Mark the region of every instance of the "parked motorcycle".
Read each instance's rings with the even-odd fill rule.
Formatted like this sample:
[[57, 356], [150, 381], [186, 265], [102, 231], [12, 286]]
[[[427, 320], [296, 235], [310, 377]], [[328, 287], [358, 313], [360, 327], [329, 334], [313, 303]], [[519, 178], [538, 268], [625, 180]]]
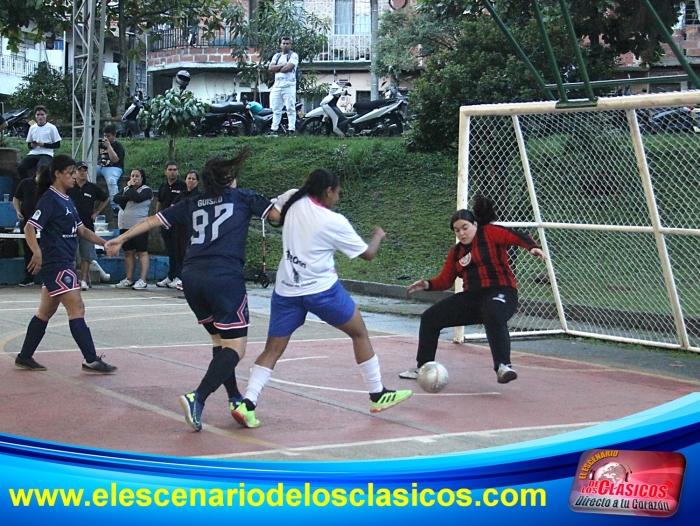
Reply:
[[369, 136], [397, 136], [403, 134], [403, 119], [402, 108], [407, 102], [403, 99], [382, 99], [374, 101], [356, 102], [354, 106], [356, 114], [349, 116], [343, 113], [337, 106], [340, 97], [347, 94], [349, 83], [342, 87], [336, 82], [332, 83], [328, 95], [321, 101], [321, 105], [308, 113], [299, 130], [301, 134], [318, 135], [329, 135], [333, 133], [341, 137], [360, 135]]
[[12, 110], [4, 114], [3, 117], [7, 123], [5, 134], [11, 137], [17, 137], [26, 138], [30, 127], [29, 121], [28, 119], [31, 114], [31, 108], [22, 108], [20, 109]]
[[[256, 102], [251, 102], [245, 101], [246, 109], [251, 120], [251, 135], [264, 135], [271, 131], [271, 127], [273, 115], [273, 109], [265, 108], [260, 104]], [[278, 134], [285, 135], [288, 133], [288, 118], [285, 110], [282, 116], [278, 130]], [[294, 106], [297, 113], [296, 129], [299, 129], [304, 119], [304, 115], [301, 110], [303, 106], [303, 103], [298, 103]]]
[[149, 110], [148, 99], [143, 100], [136, 96], [133, 95], [131, 103], [122, 116], [121, 119], [122, 124], [116, 129], [116, 137], [138, 137], [145, 136], [146, 138], [150, 137], [150, 129], [142, 130], [139, 120], [139, 115], [143, 109]]
[[193, 131], [193, 135], [213, 137], [222, 134], [230, 136], [246, 136], [251, 134], [251, 124], [246, 107], [246, 103], [238, 101], [235, 93], [223, 102], [210, 104], [209, 109], [202, 118]]

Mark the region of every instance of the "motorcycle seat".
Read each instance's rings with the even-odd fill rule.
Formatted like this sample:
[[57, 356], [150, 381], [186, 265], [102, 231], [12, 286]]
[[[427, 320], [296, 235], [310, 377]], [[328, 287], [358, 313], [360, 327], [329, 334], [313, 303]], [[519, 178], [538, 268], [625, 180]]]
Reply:
[[209, 113], [220, 114], [237, 113], [241, 113], [245, 112], [245, 104], [241, 102], [235, 102], [228, 101], [224, 102], [211, 104], [209, 109]]
[[267, 108], [263, 109], [257, 113], [257, 116], [260, 117], [268, 116], [273, 114], [273, 112], [271, 109]]
[[354, 108], [357, 113], [366, 113], [375, 109], [390, 105], [391, 105], [397, 102], [397, 99], [379, 99], [374, 101], [359, 101], [354, 103]]

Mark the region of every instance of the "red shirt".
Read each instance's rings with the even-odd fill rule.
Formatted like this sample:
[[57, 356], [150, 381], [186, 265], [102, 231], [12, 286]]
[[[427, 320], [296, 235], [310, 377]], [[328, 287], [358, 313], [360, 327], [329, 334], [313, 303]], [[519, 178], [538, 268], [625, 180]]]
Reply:
[[507, 249], [512, 246], [519, 246], [529, 250], [539, 247], [530, 235], [507, 228], [487, 223], [484, 227], [479, 227], [472, 241], [468, 246], [458, 243], [448, 253], [445, 264], [440, 274], [436, 277], [428, 280], [430, 290], [442, 291], [452, 287], [457, 277], [462, 278], [464, 291], [481, 289], [496, 286], [504, 286], [517, 288], [515, 278], [509, 264]]

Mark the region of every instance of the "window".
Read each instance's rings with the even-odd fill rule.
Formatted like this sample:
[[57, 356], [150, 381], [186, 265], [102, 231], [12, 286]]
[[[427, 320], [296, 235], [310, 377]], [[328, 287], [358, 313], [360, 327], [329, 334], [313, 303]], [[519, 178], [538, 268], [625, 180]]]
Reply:
[[685, 3], [685, 25], [700, 25], [700, 0], [690, 0]]
[[369, 0], [335, 0], [335, 15], [334, 34], [341, 35], [369, 35], [371, 31], [370, 12], [370, 4]]

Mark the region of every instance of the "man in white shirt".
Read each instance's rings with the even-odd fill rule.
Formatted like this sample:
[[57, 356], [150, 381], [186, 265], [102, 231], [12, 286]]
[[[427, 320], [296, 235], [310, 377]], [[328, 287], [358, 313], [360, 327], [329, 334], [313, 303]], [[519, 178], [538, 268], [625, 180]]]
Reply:
[[283, 110], [286, 109], [289, 124], [288, 131], [290, 135], [295, 135], [296, 113], [296, 75], [299, 59], [297, 53], [291, 51], [291, 41], [289, 37], [283, 36], [280, 40], [281, 52], [274, 55], [268, 69], [275, 74], [275, 81], [270, 94], [270, 106], [273, 111], [273, 118], [270, 131], [267, 135], [276, 136], [281, 121]]
[[30, 150], [28, 155], [22, 159], [17, 168], [19, 174], [24, 178], [31, 177], [39, 170], [45, 166], [49, 166], [54, 155], [54, 150], [60, 148], [61, 138], [56, 127], [47, 121], [47, 111], [44, 106], [40, 105], [34, 108], [34, 111], [36, 123], [30, 127], [26, 141]]

